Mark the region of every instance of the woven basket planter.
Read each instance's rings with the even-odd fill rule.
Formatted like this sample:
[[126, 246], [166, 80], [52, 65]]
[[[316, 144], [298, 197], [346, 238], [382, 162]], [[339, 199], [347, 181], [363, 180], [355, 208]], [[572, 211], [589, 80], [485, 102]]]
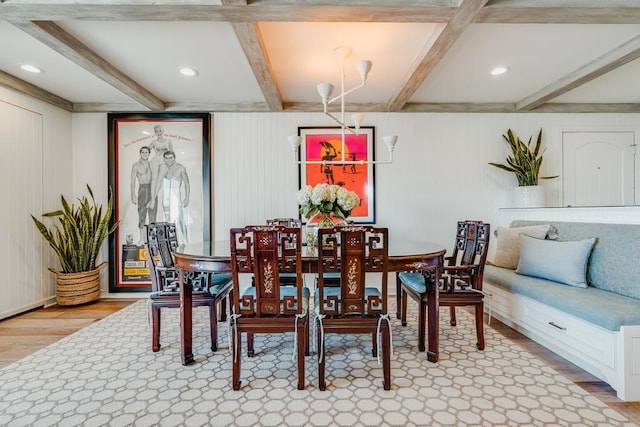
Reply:
[[100, 271], [108, 263], [104, 262], [93, 270], [84, 272], [72, 273], [64, 273], [49, 267], [50, 271], [56, 274], [57, 279], [56, 296], [56, 301], [59, 305], [64, 306], [78, 305], [83, 304], [97, 300], [100, 296]]

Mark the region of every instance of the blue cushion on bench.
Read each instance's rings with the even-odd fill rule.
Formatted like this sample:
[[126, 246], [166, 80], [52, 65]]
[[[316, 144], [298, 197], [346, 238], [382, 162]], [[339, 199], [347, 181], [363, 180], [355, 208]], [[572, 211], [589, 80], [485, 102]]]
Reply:
[[484, 273], [484, 281], [521, 295], [525, 296], [611, 331], [618, 331], [622, 325], [640, 325], [640, 300], [592, 287], [578, 288], [543, 279], [519, 275], [512, 270], [495, 266], [486, 265]]
[[[559, 241], [581, 240], [586, 238], [597, 237], [589, 262], [587, 278], [590, 286], [640, 300], [640, 261], [640, 224], [582, 223], [576, 222], [560, 222], [550, 221], [551, 225], [557, 229]], [[517, 220], [511, 223], [511, 227], [516, 227], [548, 223], [550, 222]]]

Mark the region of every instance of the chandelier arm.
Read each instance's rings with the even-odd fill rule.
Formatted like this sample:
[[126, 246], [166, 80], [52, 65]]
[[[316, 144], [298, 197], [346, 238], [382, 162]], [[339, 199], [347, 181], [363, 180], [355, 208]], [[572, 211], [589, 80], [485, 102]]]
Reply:
[[384, 161], [376, 160], [372, 161], [362, 160], [351, 161], [347, 160], [343, 161], [324, 161], [320, 160], [314, 161], [315, 160], [301, 161], [296, 161], [296, 163], [301, 165], [306, 164], [339, 165], [337, 166], [344, 165], [355, 165], [378, 164], [393, 164], [393, 152], [389, 152], [389, 159]]
[[354, 135], [358, 135], [358, 132], [356, 131], [352, 128], [345, 124], [339, 119], [332, 114], [326, 111], [325, 110], [325, 114], [336, 122], [343, 128], [350, 133]]
[[327, 101], [327, 104], [330, 104], [345, 97], [349, 94], [352, 93], [366, 85], [366, 83], [361, 83], [361, 84], [351, 89], [332, 98]]
[[[352, 114], [351, 117], [356, 126], [350, 127], [346, 124], [345, 117], [345, 97], [366, 85], [367, 76], [372, 66], [371, 61], [367, 60], [361, 61], [356, 65], [362, 79], [361, 83], [348, 90], [345, 90], [345, 58], [350, 54], [350, 49], [343, 47], [339, 47], [334, 50], [335, 54], [341, 56], [342, 60], [342, 66], [340, 84], [340, 94], [331, 98], [329, 98], [334, 89], [333, 85], [325, 82], [317, 85], [316, 89], [322, 100], [324, 114], [339, 125], [341, 134], [340, 159], [334, 160], [298, 160], [296, 156], [300, 145], [300, 137], [289, 136], [289, 143], [294, 153], [294, 162], [300, 165], [308, 164], [323, 165], [348, 165], [391, 164], [393, 161], [393, 151], [397, 140], [397, 136], [386, 136], [382, 139], [387, 146], [389, 154], [389, 159], [385, 161], [369, 160], [347, 160], [345, 156], [348, 148], [346, 142], [346, 134], [347, 132], [353, 135], [360, 135], [359, 131], [363, 118], [363, 114]], [[336, 101], [340, 101], [340, 118], [328, 111], [328, 105]], [[325, 152], [320, 154], [325, 158], [335, 159], [336, 155], [331, 155], [331, 150], [327, 149], [326, 145], [329, 142], [322, 142]], [[335, 148], [333, 144], [329, 144], [335, 153]], [[355, 155], [350, 157], [356, 159]]]

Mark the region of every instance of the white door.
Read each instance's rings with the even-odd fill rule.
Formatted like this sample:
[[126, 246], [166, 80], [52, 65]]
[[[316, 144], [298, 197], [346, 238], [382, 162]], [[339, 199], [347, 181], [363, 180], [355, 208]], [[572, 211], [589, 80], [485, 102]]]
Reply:
[[563, 206], [614, 206], [635, 205], [635, 175], [634, 171], [636, 146], [633, 132], [563, 132], [563, 171], [562, 175], [563, 189]]

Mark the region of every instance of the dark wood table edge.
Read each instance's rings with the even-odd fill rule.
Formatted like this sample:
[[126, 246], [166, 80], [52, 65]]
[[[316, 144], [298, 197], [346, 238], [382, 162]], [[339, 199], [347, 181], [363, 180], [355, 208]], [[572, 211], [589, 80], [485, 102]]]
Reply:
[[[443, 266], [445, 249], [436, 252], [397, 256], [389, 256], [389, 264], [386, 271], [396, 273], [396, 296], [397, 306], [396, 317], [400, 319], [400, 311], [402, 294], [401, 287], [397, 274], [403, 271], [418, 271], [436, 269], [437, 278]], [[230, 260], [228, 256], [215, 257], [187, 254], [175, 252], [174, 256], [176, 265], [179, 269], [179, 283], [184, 284], [184, 275], [186, 271], [231, 272]], [[192, 325], [193, 320], [192, 313], [192, 291], [190, 286], [180, 286], [180, 319], [181, 341], [181, 360], [183, 365], [188, 365], [194, 362], [192, 339], [193, 330]], [[438, 361], [439, 353], [439, 313], [438, 286], [428, 286], [428, 340], [427, 359], [434, 363]], [[314, 273], [314, 263], [312, 258], [305, 258], [305, 273]]]

